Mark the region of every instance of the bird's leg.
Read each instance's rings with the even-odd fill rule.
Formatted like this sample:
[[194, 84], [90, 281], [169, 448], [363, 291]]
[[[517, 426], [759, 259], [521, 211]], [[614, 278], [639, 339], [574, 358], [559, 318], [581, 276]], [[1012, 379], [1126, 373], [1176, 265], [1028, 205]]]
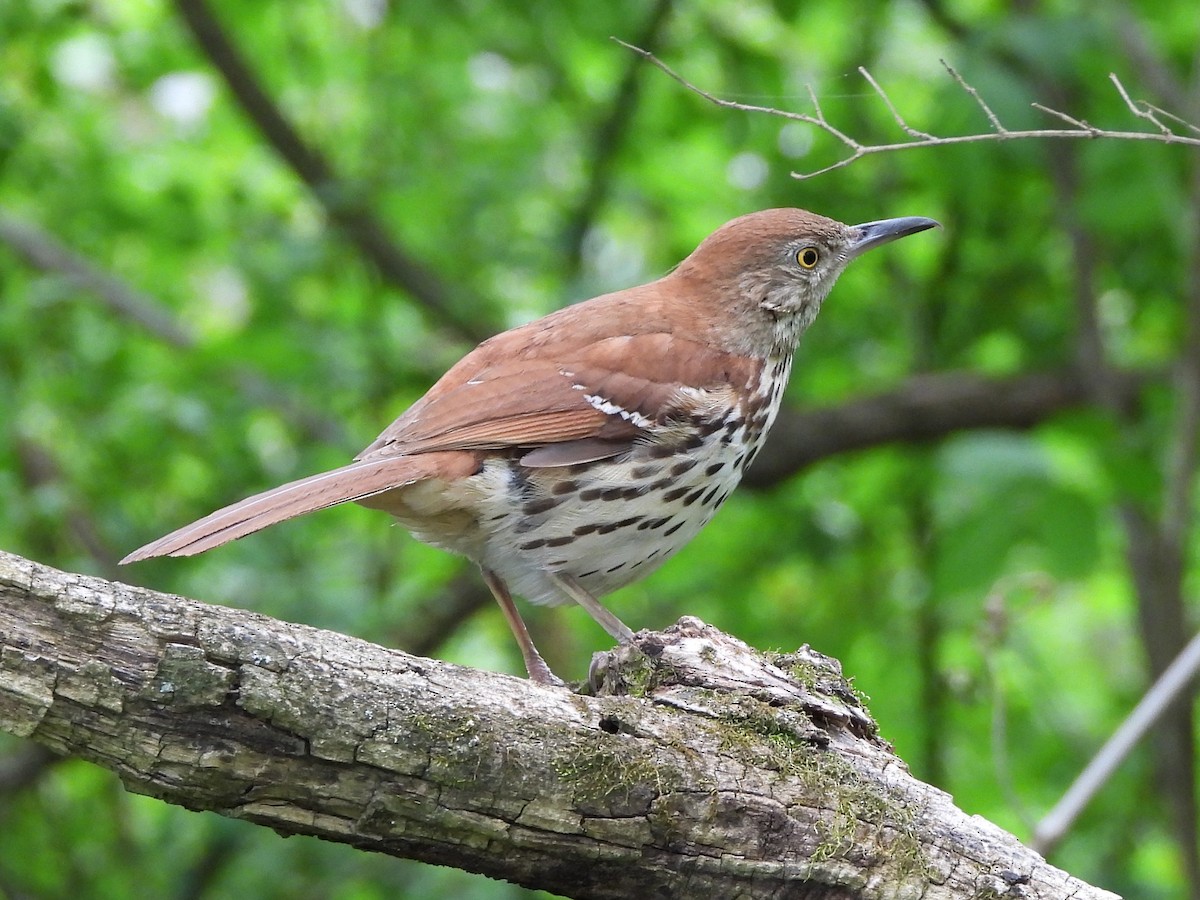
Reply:
[[506, 585], [496, 574], [487, 568], [481, 567], [481, 572], [486, 583], [498, 603], [522, 653], [529, 678], [536, 683], [562, 687], [565, 683], [552, 672], [536, 648], [524, 622], [517, 609]]
[[546, 573], [550, 580], [581, 606], [614, 638], [622, 644], [630, 643], [635, 635], [631, 630], [574, 579], [570, 576], [556, 573]]

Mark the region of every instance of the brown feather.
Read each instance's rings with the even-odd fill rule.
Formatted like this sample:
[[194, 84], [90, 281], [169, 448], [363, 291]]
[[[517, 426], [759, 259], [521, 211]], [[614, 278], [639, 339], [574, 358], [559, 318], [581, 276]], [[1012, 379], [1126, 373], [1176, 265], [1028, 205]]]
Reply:
[[592, 436], [604, 428], [610, 417], [588, 404], [556, 363], [517, 360], [489, 367], [452, 390], [444, 391], [430, 401], [419, 403], [419, 414], [402, 416], [405, 428], [391, 428], [359, 456], [360, 460], [386, 449], [392, 453], [421, 453], [441, 450], [482, 449], [535, 445]]
[[122, 564], [160, 556], [190, 556], [250, 534], [268, 526], [300, 515], [350, 501], [359, 500], [431, 477], [454, 478], [469, 475], [478, 467], [478, 461], [469, 453], [440, 453], [410, 457], [390, 456], [361, 461], [333, 470], [294, 481], [234, 503], [136, 550], [121, 560]]
[[476, 364], [494, 353], [496, 344], [487, 341], [458, 365], [358, 457], [364, 459], [379, 454], [413, 454], [444, 450], [475, 450], [541, 446], [591, 440], [630, 441], [646, 433], [637, 421], [664, 422], [687, 407], [682, 388], [752, 387], [762, 363], [666, 333], [606, 336], [575, 348], [564, 357], [540, 343], [540, 352], [555, 352], [555, 359], [534, 359], [529, 351], [516, 358], [485, 365]]

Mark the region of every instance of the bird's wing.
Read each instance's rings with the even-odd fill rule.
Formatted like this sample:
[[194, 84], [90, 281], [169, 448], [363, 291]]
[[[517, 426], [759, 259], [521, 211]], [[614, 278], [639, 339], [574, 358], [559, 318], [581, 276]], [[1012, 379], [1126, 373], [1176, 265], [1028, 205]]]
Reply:
[[358, 457], [362, 460], [381, 455], [512, 448], [545, 449], [524, 459], [528, 465], [563, 465], [620, 454], [652, 429], [693, 407], [697, 389], [750, 386], [755, 362], [662, 332], [606, 337], [563, 354], [510, 358], [494, 353], [481, 365], [468, 356]]

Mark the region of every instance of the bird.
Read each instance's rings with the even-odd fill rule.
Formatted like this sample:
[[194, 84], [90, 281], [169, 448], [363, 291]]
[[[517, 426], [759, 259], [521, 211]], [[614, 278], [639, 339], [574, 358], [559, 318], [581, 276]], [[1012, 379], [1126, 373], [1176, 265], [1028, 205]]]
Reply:
[[940, 225], [934, 219], [912, 216], [879, 220], [853, 226], [796, 207], [751, 211], [720, 226], [671, 271], [654, 281], [582, 301], [492, 337], [467, 354], [348, 464], [247, 497], [127, 554], [122, 565], [155, 557], [195, 555], [294, 517], [348, 502], [387, 512], [419, 540], [466, 557], [477, 565], [517, 641], [530, 680], [562, 686], [537, 649], [513, 600], [516, 594], [537, 605], [579, 604], [619, 643], [630, 642], [635, 634], [598, 599], [653, 572], [697, 535], [733, 491], [761, 448], [780, 407], [798, 340], [813, 322], [836, 280], [850, 262], [869, 249]]

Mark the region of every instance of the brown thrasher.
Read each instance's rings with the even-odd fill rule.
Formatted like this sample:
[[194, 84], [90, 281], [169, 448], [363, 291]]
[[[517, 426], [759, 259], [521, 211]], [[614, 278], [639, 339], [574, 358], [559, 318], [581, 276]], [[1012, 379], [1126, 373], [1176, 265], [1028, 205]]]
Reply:
[[283, 485], [219, 510], [128, 555], [122, 564], [153, 557], [194, 555], [292, 517], [349, 501], [390, 512], [418, 539], [465, 556], [479, 565], [520, 646], [531, 679], [560, 684], [534, 646], [509, 591], [541, 604], [579, 603], [618, 641], [628, 641], [633, 633], [596, 599], [655, 570], [696, 535], [731, 493], [761, 446], [780, 406], [797, 340], [814, 319], [840, 272], [864, 250], [938, 225], [929, 218], [904, 217], [851, 226], [798, 209], [773, 209], [745, 215], [720, 227], [673, 271], [655, 282], [590, 299], [486, 340], [459, 362], [347, 466]]

